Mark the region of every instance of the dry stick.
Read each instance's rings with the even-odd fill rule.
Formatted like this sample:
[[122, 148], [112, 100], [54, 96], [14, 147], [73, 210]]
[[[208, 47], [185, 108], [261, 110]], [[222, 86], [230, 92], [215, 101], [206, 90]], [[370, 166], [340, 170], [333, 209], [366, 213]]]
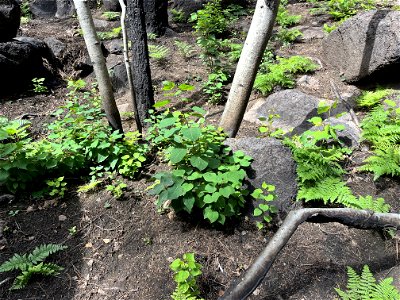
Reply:
[[143, 127], [140, 120], [137, 106], [135, 93], [133, 83], [133, 76], [131, 70], [128, 51], [128, 44], [126, 28], [125, 24], [126, 12], [126, 6], [124, 0], [119, 0], [119, 1], [121, 8], [121, 25], [123, 38], [124, 54], [124, 59], [128, 80], [129, 86], [133, 107], [137, 129], [140, 133], [142, 133], [142, 129]]
[[103, 106], [108, 121], [112, 128], [121, 132], [123, 132], [120, 115], [115, 101], [111, 82], [108, 71], [97, 34], [94, 25], [93, 19], [88, 5], [87, 0], [74, 0], [74, 3], [81, 28], [82, 29], [85, 42], [94, 69]]
[[339, 101], [343, 102], [347, 110], [348, 110], [353, 121], [358, 128], [360, 128], [358, 119], [354, 111], [351, 106], [346, 100], [342, 98], [335, 83], [331, 80], [330, 82], [332, 90], [336, 97]]
[[264, 250], [246, 272], [233, 283], [219, 300], [239, 300], [246, 299], [258, 286], [265, 277], [272, 265], [278, 254], [287, 243], [300, 224], [306, 221], [308, 222], [321, 223], [336, 222], [359, 229], [376, 229], [389, 228], [400, 229], [400, 214], [390, 213], [375, 213], [371, 211], [345, 208], [306, 208], [297, 210], [290, 212], [280, 228], [272, 238]]

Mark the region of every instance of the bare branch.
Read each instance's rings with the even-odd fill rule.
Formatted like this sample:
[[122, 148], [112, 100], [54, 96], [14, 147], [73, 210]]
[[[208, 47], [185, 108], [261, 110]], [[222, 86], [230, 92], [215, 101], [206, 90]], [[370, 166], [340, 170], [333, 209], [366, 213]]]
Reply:
[[289, 213], [282, 225], [259, 256], [246, 272], [234, 282], [219, 300], [233, 300], [246, 299], [257, 287], [265, 277], [279, 253], [289, 240], [300, 224], [307, 222], [321, 223], [336, 222], [352, 227], [360, 229], [381, 229], [389, 227], [400, 230], [400, 214], [392, 213], [375, 213], [371, 211], [350, 209], [348, 208], [306, 208], [304, 209], [294, 210]]

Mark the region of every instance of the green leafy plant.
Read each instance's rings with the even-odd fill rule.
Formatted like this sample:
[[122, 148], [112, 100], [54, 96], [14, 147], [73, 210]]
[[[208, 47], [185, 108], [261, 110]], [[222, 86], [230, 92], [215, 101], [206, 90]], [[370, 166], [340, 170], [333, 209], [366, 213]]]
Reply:
[[28, 283], [31, 278], [35, 275], [40, 275], [51, 276], [57, 275], [63, 268], [55, 264], [51, 263], [44, 263], [44, 260], [49, 256], [59, 251], [67, 249], [67, 247], [62, 245], [54, 244], [47, 244], [35, 248], [32, 253], [23, 255], [15, 254], [12, 258], [5, 262], [0, 266], [0, 272], [7, 272], [15, 270], [20, 270], [21, 274], [17, 276], [10, 290], [20, 289], [24, 288]]
[[174, 43], [178, 50], [185, 59], [186, 60], [187, 60], [193, 56], [195, 52], [194, 47], [189, 44], [183, 41], [178, 41], [178, 40]]
[[361, 209], [368, 209], [380, 212], [388, 212], [390, 208], [382, 198], [374, 199], [370, 196], [364, 197], [358, 197], [354, 196], [350, 189], [343, 181], [342, 176], [346, 173], [340, 163], [345, 157], [351, 153], [350, 149], [343, 147], [337, 135], [337, 131], [344, 129], [344, 125], [323, 125], [321, 117], [315, 117], [310, 120], [315, 126], [323, 126], [322, 130], [309, 130], [298, 136], [294, 136], [292, 139], [286, 138], [284, 142], [292, 149], [293, 157], [297, 164], [297, 172], [299, 189], [297, 199], [307, 201], [323, 201], [325, 205], [329, 203], [333, 204], [338, 203], [350, 208]]
[[341, 20], [346, 19], [358, 13], [358, 11], [375, 9], [375, 1], [371, 0], [329, 0], [328, 3], [328, 12], [333, 18], [337, 20]]
[[384, 101], [384, 105], [376, 105], [371, 111], [363, 120], [360, 125], [362, 129], [362, 137], [372, 145], [373, 155], [368, 158], [364, 161], [364, 165], [359, 168], [359, 170], [373, 172], [375, 180], [384, 175], [396, 176], [400, 176], [400, 108], [398, 108], [395, 102], [388, 99]]
[[[71, 89], [68, 94], [69, 100], [66, 104], [54, 113], [56, 120], [47, 125], [48, 134], [41, 139], [33, 141], [29, 136], [28, 128], [29, 123], [9, 120], [0, 117], [0, 185], [4, 185], [11, 192], [25, 189], [29, 186], [41, 187], [46, 180], [70, 174], [84, 173], [93, 166], [101, 166], [105, 171], [118, 173], [126, 177], [133, 178], [146, 159], [147, 146], [138, 142], [140, 137], [138, 132], [129, 133], [123, 137], [121, 133], [114, 131], [102, 120], [104, 116], [100, 106], [100, 102], [95, 90], [78, 92], [82, 83], [70, 84]], [[60, 186], [55, 189], [60, 191], [64, 186]]]
[[102, 13], [102, 15], [106, 20], [111, 21], [116, 21], [120, 19], [120, 17], [121, 13], [119, 12], [110, 11], [106, 11]]
[[315, 71], [318, 67], [311, 59], [305, 57], [299, 56], [292, 56], [288, 58], [277, 57], [277, 63], [272, 64], [267, 62], [260, 68], [260, 72], [257, 74], [254, 85], [255, 89], [260, 91], [263, 95], [270, 93], [275, 86], [279, 86], [289, 88], [293, 88], [295, 84], [295, 74], [304, 73]]
[[156, 205], [160, 208], [170, 205], [176, 212], [185, 211], [189, 213], [196, 211], [202, 211], [203, 217], [211, 223], [217, 222], [224, 225], [226, 218], [238, 216], [245, 202], [247, 191], [242, 189], [243, 181], [246, 175], [245, 169], [250, 165], [251, 158], [240, 151], [231, 154], [230, 149], [222, 145], [225, 137], [220, 129], [216, 130], [213, 126], [204, 124], [204, 110], [195, 106], [192, 113], [172, 112], [166, 111], [163, 115], [154, 117], [153, 123], [149, 129], [150, 136], [157, 138], [149, 140], [159, 147], [164, 149], [164, 156], [172, 167], [171, 171], [158, 173], [153, 177], [156, 181], [150, 191], [150, 195], [157, 195]]
[[118, 27], [114, 28], [109, 31], [101, 32], [97, 32], [97, 34], [100, 40], [104, 41], [105, 40], [110, 40], [120, 38], [122, 35], [122, 29], [121, 27]]
[[170, 264], [170, 268], [174, 273], [174, 280], [177, 285], [175, 290], [171, 296], [172, 299], [177, 300], [203, 300], [199, 296], [200, 293], [197, 284], [197, 278], [202, 274], [201, 270], [202, 266], [196, 262], [195, 258], [194, 253], [184, 253], [182, 259], [176, 259]]
[[44, 85], [45, 79], [46, 78], [33, 78], [32, 81], [33, 87], [32, 91], [36, 93], [46, 93], [48, 92], [48, 88]]
[[342, 300], [391, 300], [400, 299], [400, 291], [396, 289], [396, 287], [392, 285], [393, 278], [387, 278], [381, 281], [377, 282], [372, 273], [367, 265], [364, 265], [361, 275], [358, 275], [356, 271], [350, 267], [347, 268], [348, 281], [347, 284], [347, 292], [335, 287], [335, 290], [338, 294]]
[[127, 184], [122, 181], [118, 180], [117, 180], [115, 184], [111, 184], [106, 186], [106, 190], [110, 191], [112, 195], [113, 195], [115, 199], [120, 199], [123, 195], [123, 190], [127, 188]]
[[208, 102], [212, 104], [219, 104], [222, 102], [224, 94], [223, 93], [223, 88], [228, 79], [228, 75], [226, 74], [221, 70], [220, 70], [210, 74], [209, 73], [207, 82], [204, 83], [203, 87], [203, 91], [209, 98], [208, 97]]
[[149, 53], [149, 57], [159, 62], [165, 62], [168, 56], [169, 52], [169, 48], [163, 45], [148, 45]]
[[291, 15], [287, 9], [286, 7], [287, 3], [287, 1], [281, 1], [280, 5], [279, 6], [276, 18], [276, 22], [281, 26], [283, 27], [287, 27], [295, 25], [299, 23], [301, 19], [301, 15]]
[[370, 108], [377, 106], [377, 105], [382, 103], [383, 100], [388, 98], [393, 92], [389, 89], [387, 89], [379, 88], [374, 91], [365, 91], [356, 99], [358, 106], [369, 109]]
[[27, 24], [32, 18], [32, 13], [30, 10], [30, 5], [28, 0], [24, 0], [23, 2], [22, 0], [20, 5], [21, 11], [21, 24]]
[[262, 122], [262, 124], [258, 129], [258, 130], [261, 135], [261, 137], [273, 137], [278, 138], [282, 137], [285, 132], [285, 131], [279, 128], [274, 128], [273, 123], [274, 119], [279, 118], [280, 118], [280, 115], [271, 113], [273, 114], [269, 114], [267, 118], [263, 117], [258, 118], [260, 119], [258, 120]]
[[323, 26], [324, 33], [325, 31], [328, 34], [335, 30], [336, 28], [337, 30], [338, 24], [338, 23], [331, 24], [325, 23]]
[[275, 36], [274, 36], [276, 40], [280, 41], [283, 45], [283, 46], [287, 46], [291, 44], [299, 37], [303, 35], [301, 31], [297, 29], [295, 29], [281, 28], [276, 34]]
[[[261, 230], [264, 226], [264, 223], [268, 223], [272, 221], [271, 214], [278, 212], [275, 206], [267, 203], [275, 200], [276, 196], [274, 192], [276, 186], [267, 184], [268, 183], [263, 182], [261, 188], [255, 189], [251, 195], [254, 199], [262, 201], [258, 205], [254, 210], [253, 215], [256, 217], [262, 216], [262, 221], [257, 221], [256, 224], [257, 228]], [[264, 193], [267, 192], [267, 195]]]
[[176, 9], [172, 8], [171, 10], [170, 8], [170, 12], [172, 16], [172, 20], [176, 23], [185, 23], [187, 20], [186, 16], [184, 11], [180, 9]]
[[64, 181], [64, 176], [62, 176], [51, 180], [46, 180], [46, 183], [49, 188], [48, 194], [51, 196], [58, 196], [62, 198], [64, 197], [65, 191], [68, 189], [66, 188], [67, 182]]

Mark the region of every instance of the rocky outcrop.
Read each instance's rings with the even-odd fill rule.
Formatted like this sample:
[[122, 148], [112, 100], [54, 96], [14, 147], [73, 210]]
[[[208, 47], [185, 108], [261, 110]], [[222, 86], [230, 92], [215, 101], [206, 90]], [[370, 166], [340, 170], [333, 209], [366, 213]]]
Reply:
[[10, 40], [16, 36], [20, 25], [20, 21], [21, 13], [20, 6], [17, 1], [13, 0], [0, 0], [0, 42]]
[[323, 52], [324, 60], [332, 66], [338, 68], [347, 82], [352, 82], [369, 81], [375, 79], [389, 79], [394, 72], [398, 73], [398, 68], [400, 65], [400, 11], [378, 10], [372, 11], [361, 13], [347, 20], [325, 38], [323, 42]]

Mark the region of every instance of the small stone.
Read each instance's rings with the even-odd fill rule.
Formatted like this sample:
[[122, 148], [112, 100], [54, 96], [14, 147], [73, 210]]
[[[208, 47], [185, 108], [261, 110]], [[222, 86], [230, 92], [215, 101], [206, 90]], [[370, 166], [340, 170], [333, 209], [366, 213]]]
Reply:
[[109, 239], [103, 239], [103, 241], [105, 244], [109, 244], [111, 240]]
[[68, 218], [64, 215], [59, 215], [58, 220], [63, 222], [64, 221], [68, 220], [66, 219]]
[[253, 295], [258, 296], [260, 293], [261, 292], [259, 288], [258, 288], [254, 290]]

